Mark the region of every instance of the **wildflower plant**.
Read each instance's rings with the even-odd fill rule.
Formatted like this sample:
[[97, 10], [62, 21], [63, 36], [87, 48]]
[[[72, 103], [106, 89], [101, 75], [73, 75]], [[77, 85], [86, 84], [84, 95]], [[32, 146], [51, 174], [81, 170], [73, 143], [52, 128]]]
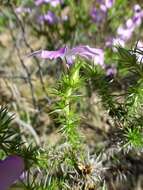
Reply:
[[[21, 134], [9, 127], [9, 122], [11, 121], [11, 117], [7, 117], [7, 109], [2, 108], [0, 117], [1, 121], [1, 152], [2, 158], [9, 155], [16, 155], [20, 156], [24, 159], [25, 165], [24, 179], [20, 179], [25, 189], [38, 189], [36, 190], [51, 188], [58, 189], [81, 188], [88, 189], [98, 187], [105, 187], [106, 182], [108, 187], [109, 176], [112, 178], [120, 181], [125, 180], [131, 175], [131, 171], [134, 166], [130, 165], [125, 170], [123, 166], [128, 158], [132, 159], [132, 154], [142, 154], [143, 141], [142, 120], [142, 108], [141, 104], [142, 96], [142, 65], [138, 61], [137, 56], [138, 49], [128, 50], [118, 46], [119, 57], [118, 61], [121, 65], [119, 69], [127, 69], [128, 74], [132, 73], [136, 75], [134, 83], [128, 87], [121, 104], [112, 93], [112, 78], [106, 75], [106, 72], [102, 66], [89, 62], [77, 57], [71, 65], [63, 61], [63, 72], [59, 81], [52, 91], [55, 100], [50, 114], [56, 114], [56, 120], [60, 126], [59, 133], [61, 133], [62, 137], [61, 145], [57, 145], [52, 148], [45, 149], [34, 147], [33, 145], [26, 147], [21, 139]], [[79, 129], [81, 117], [78, 108], [78, 104], [81, 100], [83, 95], [80, 91], [82, 86], [89, 82], [93, 91], [95, 88], [101, 98], [102, 102], [113, 121], [114, 128], [110, 133], [110, 138], [107, 147], [97, 147], [95, 159], [89, 154], [87, 159], [86, 151], [88, 152], [85, 147]], [[48, 58], [58, 52], [48, 52]], [[81, 55], [92, 55], [84, 53], [80, 51]], [[91, 53], [87, 47], [86, 53]], [[92, 52], [94, 56], [98, 56], [94, 52]], [[86, 88], [90, 88], [88, 84]], [[35, 55], [35, 52], [30, 55]]]
[[[115, 145], [115, 150], [107, 159], [111, 158], [122, 151], [126, 151], [127, 150], [126, 146], [129, 142], [133, 146], [138, 146], [136, 145], [142, 146], [142, 135], [135, 130], [130, 130], [128, 124], [129, 126], [129, 120], [127, 116], [127, 107], [126, 100], [130, 97], [129, 95], [130, 89], [125, 98], [125, 103], [120, 103], [116, 100], [112, 94], [111, 87], [111, 83], [108, 79], [108, 75], [106, 78], [106, 73], [100, 65], [90, 64], [85, 63], [82, 61], [77, 61], [70, 66], [67, 71], [68, 71], [66, 75], [64, 74], [61, 79], [59, 87], [56, 91], [56, 96], [60, 97], [58, 102], [55, 108], [55, 112], [59, 113], [58, 119], [62, 125], [61, 131], [62, 131], [64, 135], [67, 142], [74, 148], [80, 148], [76, 145], [79, 143], [79, 140], [77, 128], [74, 127], [78, 125], [77, 115], [72, 113], [74, 113], [74, 107], [71, 102], [77, 101], [77, 96], [71, 93], [77, 90], [82, 80], [82, 77], [79, 77], [79, 73], [81, 66], [85, 73], [83, 76], [89, 80], [89, 79], [93, 82], [92, 87], [93, 89], [95, 85], [97, 91], [101, 97], [103, 103], [108, 111], [114, 122], [114, 125], [118, 125], [121, 127], [117, 131], [112, 134], [116, 141], [114, 141]], [[138, 67], [138, 63], [133, 61], [137, 61], [136, 54], [129, 51], [123, 48], [119, 47], [118, 49], [119, 55], [123, 57], [123, 63], [130, 63], [132, 68], [135, 64], [136, 70]], [[120, 175], [120, 178], [126, 174], [122, 174], [122, 171], [119, 171], [119, 173], [117, 171], [117, 176]], [[47, 50], [47, 58], [51, 58], [49, 53]], [[115, 138], [118, 133], [118, 139]], [[72, 105], [72, 111], [70, 110]], [[118, 147], [120, 149], [117, 151]], [[34, 55], [36, 54], [31, 54]], [[120, 132], [120, 137], [119, 135]]]

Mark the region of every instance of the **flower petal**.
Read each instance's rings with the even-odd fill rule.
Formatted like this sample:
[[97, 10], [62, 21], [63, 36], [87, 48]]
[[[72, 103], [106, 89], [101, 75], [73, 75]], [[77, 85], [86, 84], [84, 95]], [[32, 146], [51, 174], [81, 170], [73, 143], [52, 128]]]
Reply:
[[67, 47], [63, 47], [65, 48], [61, 48], [58, 50], [54, 51], [42, 50], [36, 51], [29, 55], [30, 56], [36, 56], [40, 57], [44, 59], [50, 59], [51, 60], [59, 58], [63, 58], [65, 55], [67, 51]]
[[24, 169], [24, 163], [23, 159], [19, 156], [13, 155], [14, 156], [10, 156], [5, 159], [6, 160], [0, 161], [0, 190], [6, 190], [17, 180]]
[[93, 48], [91, 48], [88, 46], [78, 46], [76, 47], [71, 50], [71, 54], [74, 55], [80, 55], [80, 56], [85, 58], [88, 59], [93, 59], [95, 56], [96, 55], [98, 54], [97, 49]]
[[102, 49], [96, 48], [92, 48], [88, 46], [78, 46], [74, 48], [70, 51], [69, 55], [70, 53], [70, 56], [77, 55], [78, 55], [84, 58], [89, 60], [93, 60], [95, 63], [103, 66], [104, 64], [104, 53]]

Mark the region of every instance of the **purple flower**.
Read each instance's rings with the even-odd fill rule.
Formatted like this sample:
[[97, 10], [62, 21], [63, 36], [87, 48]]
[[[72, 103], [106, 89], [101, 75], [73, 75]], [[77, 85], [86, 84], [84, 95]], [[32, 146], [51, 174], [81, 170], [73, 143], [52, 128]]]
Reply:
[[45, 22], [44, 21], [48, 22], [48, 24], [53, 24], [57, 23], [58, 19], [54, 13], [50, 11], [49, 11], [44, 15], [41, 16], [37, 19], [41, 22]]
[[135, 4], [133, 8], [134, 12], [138, 13], [139, 12], [141, 11], [141, 8], [139, 4]]
[[63, 58], [65, 55], [67, 51], [67, 49], [65, 46], [64, 48], [60, 48], [60, 49], [55, 51], [41, 50], [36, 51], [29, 55], [32, 56], [37, 56], [42, 58], [43, 59], [50, 59], [51, 60], [59, 58]]
[[109, 76], [115, 76], [117, 73], [117, 68], [116, 70], [115, 66], [111, 65], [113, 66], [108, 66], [106, 69], [106, 75]]
[[71, 49], [67, 48], [68, 47], [60, 48], [60, 49], [55, 51], [41, 50], [31, 53], [30, 56], [36, 56], [40, 57], [44, 59], [49, 59], [51, 60], [59, 58], [64, 59], [64, 58], [66, 59], [68, 64], [70, 65], [74, 60], [76, 56], [79, 56], [86, 59], [94, 61], [95, 63], [100, 65], [103, 66], [104, 64], [104, 53], [102, 49], [92, 48], [88, 46], [80, 45], [82, 46], [78, 46]]
[[136, 4], [136, 6], [135, 4], [133, 8], [134, 14], [133, 18], [132, 16], [133, 25], [135, 25], [135, 27], [139, 26], [141, 24], [143, 17], [143, 11], [140, 6], [141, 5]]
[[96, 8], [96, 7], [92, 9], [90, 13], [91, 17], [94, 22], [99, 23], [104, 20], [107, 15], [108, 8], [109, 10], [113, 5], [115, 1], [116, 0], [98, 0], [99, 8]]
[[101, 5], [101, 4], [106, 6], [107, 9], [108, 7], [108, 9], [112, 7], [115, 2], [115, 0], [96, 0], [97, 3]]
[[94, 8], [92, 9], [90, 14], [93, 21], [93, 22], [100, 23], [102, 20], [103, 22], [103, 20], [106, 16], [106, 11], [104, 9], [100, 9]]
[[94, 59], [94, 63], [101, 66], [103, 68], [105, 68], [104, 59], [104, 51], [101, 49], [96, 49], [97, 54], [95, 55]]
[[38, 6], [44, 3], [49, 3], [49, 0], [35, 0], [35, 5]]
[[20, 176], [24, 169], [24, 163], [23, 159], [19, 156], [14, 155], [12, 156], [8, 156], [5, 160], [1, 160], [0, 163], [0, 190], [7, 190]]
[[139, 12], [141, 13], [137, 13], [133, 16], [132, 20], [133, 22], [133, 26], [134, 28], [140, 26], [142, 22], [143, 16], [143, 11]]
[[112, 48], [114, 52], [115, 51], [116, 53], [117, 49], [115, 46], [120, 46], [124, 47], [125, 45], [125, 39], [124, 41], [125, 37], [126, 36], [122, 36], [118, 35], [120, 36], [117, 35], [117, 37], [108, 37], [105, 43], [105, 46], [109, 48]]
[[105, 0], [105, 5], [108, 9], [112, 8], [112, 7], [115, 2], [115, 0]]
[[63, 2], [61, 1], [63, 0], [51, 0], [48, 2], [52, 5], [51, 6], [55, 7]]
[[117, 30], [117, 34], [121, 40], [126, 41], [124, 42], [128, 41], [131, 37], [134, 29], [132, 28], [134, 27], [129, 28], [120, 26]]
[[62, 0], [36, 0], [35, 3], [36, 6], [38, 6], [44, 3], [49, 3], [51, 6], [55, 7], [61, 3], [62, 3]]
[[133, 32], [137, 27], [141, 25], [142, 20], [143, 16], [143, 11], [142, 11], [140, 6], [139, 5], [135, 5], [134, 8], [134, 13], [133, 17], [127, 20], [124, 26], [120, 26], [117, 31], [117, 33], [124, 41], [125, 39], [125, 42], [129, 40], [131, 37]]
[[[117, 34], [116, 38], [113, 38], [112, 42], [114, 46], [119, 44], [123, 46], [124, 47], [127, 41], [130, 40], [135, 29], [141, 25], [143, 17], [143, 11], [139, 5], [137, 5], [139, 4], [135, 5], [133, 9], [134, 11], [134, 15], [130, 18], [128, 19], [124, 25], [120, 25], [117, 30]], [[114, 51], [117, 51], [115, 50], [117, 49], [113, 48]], [[109, 44], [107, 43], [106, 43], [107, 45]]]
[[126, 24], [126, 28], [132, 28], [133, 26], [133, 22], [132, 18], [130, 18], [126, 21], [125, 26]]
[[15, 10], [15, 12], [19, 14], [22, 13], [31, 13], [32, 12], [31, 8], [27, 7], [28, 8], [24, 7], [17, 7]]

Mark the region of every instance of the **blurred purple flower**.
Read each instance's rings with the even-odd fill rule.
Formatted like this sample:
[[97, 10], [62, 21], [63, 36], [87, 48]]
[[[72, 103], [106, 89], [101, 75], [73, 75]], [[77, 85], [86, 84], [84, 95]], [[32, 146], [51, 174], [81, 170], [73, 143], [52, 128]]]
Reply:
[[100, 23], [106, 16], [106, 11], [105, 11], [101, 9], [94, 8], [92, 9], [90, 14], [93, 21], [93, 22]]
[[126, 42], [127, 41], [130, 39], [134, 30], [132, 27], [130, 28], [120, 26], [117, 30], [117, 34], [120, 39]]
[[134, 13], [133, 17], [128, 19], [126, 22], [126, 27], [128, 28], [132, 28], [133, 30], [140, 25], [141, 25], [141, 24], [143, 17], [143, 11], [140, 6], [141, 5], [135, 4], [137, 5], [134, 5], [133, 9]]
[[113, 44], [113, 37], [109, 36], [110, 37], [107, 37], [105, 42], [105, 46], [111, 48]]
[[57, 23], [58, 19], [54, 13], [50, 11], [49, 10], [46, 14], [39, 16], [38, 20], [40, 21], [38, 22], [44, 22], [45, 21], [49, 23], [47, 24], [53, 24]]
[[96, 54], [93, 59], [94, 59], [94, 63], [101, 66], [103, 68], [105, 68], [104, 59], [104, 53], [103, 49], [96, 49]]
[[109, 76], [115, 76], [117, 73], [117, 68], [116, 70], [115, 66], [112, 65], [112, 66], [107, 67], [106, 70], [106, 75]]
[[132, 28], [133, 24], [133, 22], [132, 18], [129, 18], [126, 22], [125, 24], [126, 28]]
[[32, 9], [28, 7], [27, 8], [25, 7], [17, 7], [15, 10], [15, 11], [17, 14], [24, 13], [31, 13], [32, 11]]
[[44, 59], [49, 59], [51, 60], [59, 58], [64, 59], [64, 57], [69, 65], [73, 63], [74, 60], [77, 55], [86, 59], [94, 61], [97, 64], [104, 66], [104, 53], [102, 49], [92, 48], [88, 46], [80, 45], [82, 46], [78, 46], [71, 49], [67, 48], [68, 47], [60, 48], [60, 49], [55, 51], [41, 50], [31, 53], [30, 56], [36, 56], [40, 57]]
[[38, 6], [44, 3], [49, 3], [49, 0], [35, 0], [35, 5]]
[[50, 2], [51, 6], [55, 7], [63, 2], [62, 0], [51, 0]]
[[127, 20], [124, 26], [119, 26], [118, 31], [117, 29], [117, 33], [125, 42], [128, 41], [131, 37], [133, 32], [137, 27], [141, 25], [143, 17], [143, 11], [142, 11], [140, 6], [139, 5], [135, 5], [134, 8], [134, 13], [133, 17]]
[[38, 6], [44, 3], [49, 3], [51, 6], [55, 7], [61, 3], [62, 3], [62, 0], [36, 0], [35, 3], [36, 6]]
[[105, 5], [108, 9], [112, 8], [112, 7], [115, 2], [115, 0], [105, 0]]
[[[134, 14], [131, 18], [128, 19], [124, 25], [120, 25], [117, 30], [117, 35], [115, 39], [114, 37], [112, 41], [114, 46], [118, 45], [122, 45], [124, 47], [127, 41], [131, 39], [132, 35], [136, 28], [140, 26], [142, 22], [143, 18], [143, 11], [140, 6], [141, 5], [136, 4], [133, 8]], [[114, 51], [117, 51], [115, 50], [117, 49], [113, 48]], [[107, 43], [106, 43], [107, 45], [109, 44]]]
[[23, 159], [19, 156], [14, 155], [12, 156], [8, 156], [5, 160], [1, 160], [0, 163], [0, 190], [7, 190], [20, 176], [24, 169], [24, 163]]
[[107, 15], [108, 8], [109, 10], [113, 5], [115, 1], [116, 0], [98, 0], [97, 3], [99, 4], [99, 8], [96, 8], [96, 7], [91, 10], [90, 15], [93, 21], [99, 23], [104, 20]]
[[133, 25], [134, 28], [140, 26], [142, 22], [143, 16], [143, 10], [139, 13], [134, 14], [133, 19], [132, 17]]
[[101, 5], [102, 4], [106, 6], [106, 8], [111, 8], [115, 2], [115, 0], [96, 0], [97, 3]]
[[133, 8], [134, 12], [136, 12], [136, 13], [141, 11], [141, 8], [139, 4], [135, 4]]

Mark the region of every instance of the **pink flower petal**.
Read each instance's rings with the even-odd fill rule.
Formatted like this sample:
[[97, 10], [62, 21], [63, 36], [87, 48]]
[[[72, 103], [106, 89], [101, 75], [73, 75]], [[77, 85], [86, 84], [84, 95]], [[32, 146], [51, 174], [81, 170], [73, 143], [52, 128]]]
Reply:
[[63, 58], [65, 56], [67, 49], [67, 47], [63, 47], [65, 48], [61, 48], [58, 50], [52, 51], [44, 50], [40, 50], [36, 51], [29, 55], [30, 56], [36, 56], [40, 57], [44, 59], [50, 59], [50, 60], [59, 58]]
[[0, 190], [7, 190], [19, 177], [24, 169], [24, 160], [19, 156], [13, 155], [8, 157], [4, 160], [0, 161]]

